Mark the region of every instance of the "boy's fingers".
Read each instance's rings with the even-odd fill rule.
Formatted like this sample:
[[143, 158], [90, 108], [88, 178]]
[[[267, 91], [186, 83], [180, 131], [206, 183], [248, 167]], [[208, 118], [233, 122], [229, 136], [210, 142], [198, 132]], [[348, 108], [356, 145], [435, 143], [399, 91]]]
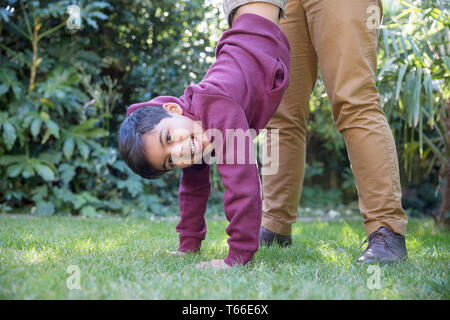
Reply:
[[177, 251], [171, 251], [165, 250], [164, 252], [170, 255], [182, 255], [186, 254], [185, 252]]
[[224, 270], [227, 269], [231, 269], [232, 267], [227, 264], [222, 260], [210, 260], [212, 261], [201, 262], [196, 265], [199, 268], [212, 268]]

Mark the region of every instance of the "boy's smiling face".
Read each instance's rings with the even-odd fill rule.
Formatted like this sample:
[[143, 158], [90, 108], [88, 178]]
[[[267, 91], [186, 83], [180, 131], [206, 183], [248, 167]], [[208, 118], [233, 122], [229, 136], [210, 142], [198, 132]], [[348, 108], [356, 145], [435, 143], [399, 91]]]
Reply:
[[200, 125], [191, 119], [183, 115], [183, 110], [177, 103], [167, 103], [162, 106], [168, 111], [171, 116], [163, 119], [157, 124], [151, 132], [142, 136], [145, 155], [151, 166], [159, 170], [173, 170], [179, 168], [184, 168], [192, 165], [195, 163], [202, 163], [197, 159], [202, 158], [206, 150], [210, 150], [212, 146], [209, 140], [204, 134]]

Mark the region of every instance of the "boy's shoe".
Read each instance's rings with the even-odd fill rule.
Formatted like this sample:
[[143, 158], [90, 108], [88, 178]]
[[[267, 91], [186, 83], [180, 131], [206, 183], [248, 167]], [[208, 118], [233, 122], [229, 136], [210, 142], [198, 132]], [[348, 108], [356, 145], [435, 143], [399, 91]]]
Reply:
[[384, 264], [395, 263], [407, 257], [407, 251], [405, 243], [405, 237], [399, 234], [393, 232], [387, 228], [381, 227], [381, 228], [369, 235], [369, 237], [362, 243], [360, 247], [365, 243], [368, 242], [368, 246], [361, 256], [357, 260], [358, 263], [377, 263]]
[[275, 241], [278, 245], [286, 247], [292, 244], [292, 236], [290, 235], [285, 236], [273, 232], [263, 227], [261, 227], [260, 232], [260, 244], [263, 245], [270, 246]]

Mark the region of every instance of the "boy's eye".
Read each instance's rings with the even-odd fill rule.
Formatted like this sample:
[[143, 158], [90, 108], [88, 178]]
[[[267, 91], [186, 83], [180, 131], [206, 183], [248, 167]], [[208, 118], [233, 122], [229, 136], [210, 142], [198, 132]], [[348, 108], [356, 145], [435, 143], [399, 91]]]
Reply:
[[168, 131], [166, 139], [167, 143], [169, 143], [171, 139], [170, 131], [169, 133]]

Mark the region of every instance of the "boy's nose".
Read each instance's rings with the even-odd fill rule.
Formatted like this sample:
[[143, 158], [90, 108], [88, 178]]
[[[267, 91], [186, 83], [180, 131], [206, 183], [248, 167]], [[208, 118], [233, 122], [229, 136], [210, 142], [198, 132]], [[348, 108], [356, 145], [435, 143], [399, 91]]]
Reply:
[[182, 142], [178, 142], [172, 147], [171, 151], [171, 154], [179, 157], [182, 156], [183, 152], [183, 147]]
[[[173, 146], [172, 150], [172, 154], [178, 156], [178, 159], [175, 159], [175, 161], [178, 160], [179, 162], [183, 162], [184, 157], [190, 158], [189, 145], [189, 141], [185, 139], [184, 139], [180, 141], [175, 145]], [[183, 154], [184, 150], [186, 150], [186, 152], [189, 152], [185, 155]]]
[[178, 156], [181, 157], [183, 156], [183, 152], [184, 150], [183, 146], [182, 141], [178, 144], [182, 147], [179, 148], [179, 151]]

